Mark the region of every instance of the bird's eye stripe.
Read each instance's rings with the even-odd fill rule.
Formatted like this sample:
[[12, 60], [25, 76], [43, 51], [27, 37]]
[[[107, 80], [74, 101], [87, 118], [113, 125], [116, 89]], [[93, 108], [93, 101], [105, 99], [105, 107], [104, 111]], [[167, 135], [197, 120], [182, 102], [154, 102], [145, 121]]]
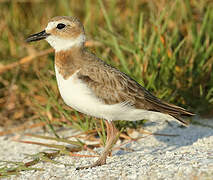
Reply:
[[62, 23], [60, 23], [57, 25], [57, 29], [63, 29], [66, 25]]

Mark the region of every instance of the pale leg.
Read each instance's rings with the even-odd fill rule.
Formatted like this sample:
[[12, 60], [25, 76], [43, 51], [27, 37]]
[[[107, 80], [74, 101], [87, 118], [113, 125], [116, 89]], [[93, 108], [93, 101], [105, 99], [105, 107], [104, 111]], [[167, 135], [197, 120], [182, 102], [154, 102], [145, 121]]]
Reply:
[[118, 131], [113, 123], [114, 122], [105, 121], [106, 126], [107, 130], [107, 139], [106, 144], [104, 150], [97, 161], [93, 164], [88, 166], [76, 168], [77, 170], [81, 169], [92, 168], [90, 167], [100, 166], [106, 164], [106, 159], [111, 150], [111, 149], [116, 142], [118, 138], [118, 136], [117, 138], [119, 132]]

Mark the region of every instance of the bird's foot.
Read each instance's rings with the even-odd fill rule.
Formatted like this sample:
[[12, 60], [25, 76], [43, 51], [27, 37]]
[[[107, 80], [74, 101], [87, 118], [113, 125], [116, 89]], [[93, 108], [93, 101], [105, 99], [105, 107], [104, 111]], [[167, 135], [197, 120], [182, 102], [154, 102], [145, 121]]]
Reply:
[[86, 169], [95, 167], [100, 166], [106, 164], [106, 159], [101, 158], [97, 160], [94, 164], [86, 166], [81, 167], [77, 167], [76, 170]]

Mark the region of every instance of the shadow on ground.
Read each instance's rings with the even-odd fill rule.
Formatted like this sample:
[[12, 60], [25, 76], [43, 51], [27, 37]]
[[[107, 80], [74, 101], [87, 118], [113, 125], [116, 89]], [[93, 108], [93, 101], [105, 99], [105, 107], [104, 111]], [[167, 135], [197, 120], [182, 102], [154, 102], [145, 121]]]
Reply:
[[[145, 124], [144, 129], [154, 133], [163, 134], [176, 135], [178, 136], [164, 136], [154, 135], [151, 137], [146, 137], [137, 142], [136, 141], [135, 147], [132, 151], [142, 151], [148, 153], [163, 153], [167, 151], [174, 151], [181, 147], [194, 145], [192, 144], [198, 141], [198, 140], [213, 136], [213, 119], [194, 119], [195, 123], [190, 125], [189, 127], [185, 127], [174, 121], [168, 123], [164, 122], [162, 123], [149, 122]], [[128, 147], [132, 147], [131, 143], [125, 146], [126, 150], [120, 150], [114, 153], [117, 155], [121, 155], [131, 153], [131, 151], [128, 151]], [[198, 124], [203, 124], [201, 125]]]

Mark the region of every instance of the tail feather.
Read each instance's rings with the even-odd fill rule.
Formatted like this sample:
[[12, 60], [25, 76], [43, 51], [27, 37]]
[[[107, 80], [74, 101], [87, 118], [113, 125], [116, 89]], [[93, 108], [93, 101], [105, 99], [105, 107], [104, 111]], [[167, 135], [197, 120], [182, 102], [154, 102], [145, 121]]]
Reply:
[[170, 115], [176, 119], [184, 125], [186, 126], [189, 125], [189, 122], [181, 117], [189, 117], [195, 115], [195, 114], [190, 112], [183, 108], [170, 104], [162, 102], [162, 104], [158, 104], [158, 110], [159, 108], [160, 112], [165, 113]]
[[170, 114], [170, 115], [179, 121], [182, 125], [187, 126], [189, 125], [189, 121], [186, 120], [179, 116], [173, 115]]
[[150, 97], [146, 99], [150, 104], [153, 110], [156, 111], [171, 115], [173, 117], [183, 124], [184, 125], [186, 126], [190, 123], [188, 122], [181, 117], [189, 117], [195, 115], [195, 114], [190, 112], [183, 108], [175, 105], [164, 102], [153, 96]]

